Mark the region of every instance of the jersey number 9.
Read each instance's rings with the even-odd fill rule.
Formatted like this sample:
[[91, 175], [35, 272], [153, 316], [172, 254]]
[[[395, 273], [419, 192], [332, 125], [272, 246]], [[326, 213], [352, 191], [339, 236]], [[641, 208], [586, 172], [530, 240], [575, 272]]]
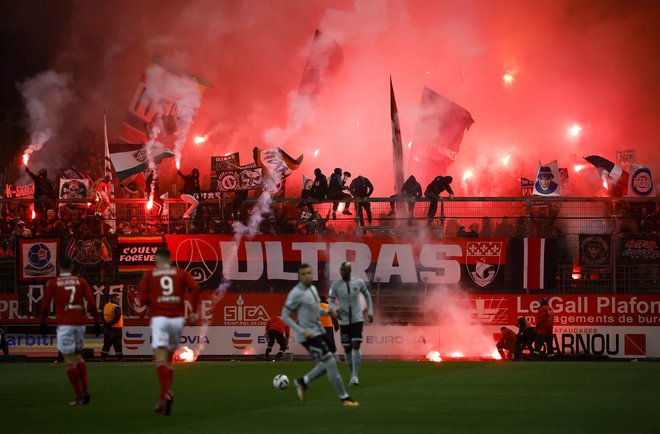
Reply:
[[174, 289], [173, 285], [173, 281], [172, 277], [168, 276], [163, 276], [160, 280], [160, 285], [163, 290], [162, 293], [163, 296], [168, 296], [172, 295]]

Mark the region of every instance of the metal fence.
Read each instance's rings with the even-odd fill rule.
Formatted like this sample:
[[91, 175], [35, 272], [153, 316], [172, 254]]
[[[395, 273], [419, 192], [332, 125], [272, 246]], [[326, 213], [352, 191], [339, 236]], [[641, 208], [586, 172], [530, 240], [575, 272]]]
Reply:
[[[467, 236], [515, 238], [538, 237], [556, 240], [557, 276], [556, 292], [573, 293], [660, 293], [660, 259], [645, 262], [629, 261], [623, 263], [617, 259], [621, 246], [630, 235], [651, 236], [660, 232], [659, 203], [656, 199], [602, 198], [455, 198], [440, 200], [435, 218], [428, 219], [429, 201], [421, 200], [414, 203], [414, 209], [405, 202], [390, 203], [390, 198], [372, 198], [365, 202], [353, 200], [336, 204], [332, 202], [304, 202], [299, 199], [273, 199], [270, 210], [259, 227], [260, 233], [277, 235], [298, 234], [349, 234], [395, 238], [426, 237], [437, 239]], [[112, 214], [103, 219], [94, 218], [93, 204], [65, 201], [58, 205], [76, 212], [60, 212], [64, 224], [53, 230], [46, 222], [30, 221], [28, 214], [31, 201], [0, 199], [0, 207], [4, 219], [0, 237], [0, 290], [7, 293], [15, 288], [15, 267], [11, 261], [13, 238], [7, 231], [12, 228], [12, 219], [24, 218], [32, 227], [33, 235], [54, 230], [64, 237], [77, 236], [82, 232], [94, 234], [194, 233], [231, 234], [237, 221], [247, 223], [254, 209], [255, 200], [247, 200], [238, 205], [230, 195], [202, 201], [194, 220], [182, 219], [186, 204], [178, 200], [164, 200], [162, 209], [157, 206], [149, 210], [146, 199], [119, 199], [113, 201]], [[592, 266], [577, 264], [580, 236], [591, 235], [610, 237], [610, 259], [604, 264]], [[512, 293], [520, 290], [510, 286], [510, 276], [506, 275], [507, 287]], [[371, 211], [371, 220], [367, 216], [367, 206]], [[350, 210], [351, 215], [343, 214], [344, 210]]]

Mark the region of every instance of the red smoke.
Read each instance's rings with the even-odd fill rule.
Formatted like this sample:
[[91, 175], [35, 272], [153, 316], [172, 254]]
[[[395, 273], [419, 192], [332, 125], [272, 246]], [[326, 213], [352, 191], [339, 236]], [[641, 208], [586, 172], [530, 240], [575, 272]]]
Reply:
[[[309, 175], [319, 166], [328, 175], [335, 166], [372, 179], [377, 197], [391, 195], [393, 188], [388, 82], [390, 73], [394, 82], [404, 144], [412, 140], [422, 90], [425, 85], [469, 110], [476, 122], [464, 136], [460, 153], [448, 172], [458, 181], [469, 168], [474, 174], [468, 185], [471, 194], [487, 196], [519, 195], [519, 177], [533, 178], [538, 163], [559, 160], [560, 167], [575, 167], [583, 155], [598, 154], [614, 160], [616, 149], [636, 148], [639, 161], [657, 165], [660, 155], [657, 139], [660, 62], [657, 50], [660, 16], [657, 1], [577, 1], [573, 0], [469, 2], [459, 0], [399, 1], [224, 1], [205, 0], [185, 2], [153, 0], [136, 2], [76, 2], [75, 9], [60, 11], [64, 29], [53, 35], [53, 68], [72, 75], [78, 103], [62, 114], [66, 123], [57, 133], [59, 146], [65, 146], [74, 134], [85, 128], [100, 129], [102, 108], [107, 107], [111, 139], [117, 136], [124, 111], [151, 55], [156, 52], [214, 84], [214, 88], [206, 93], [188, 141], [182, 171], [199, 166], [208, 183], [209, 156], [240, 150], [243, 163], [249, 162], [254, 145], [266, 146], [264, 132], [290, 126], [289, 106], [297, 90], [315, 30], [320, 29], [336, 40], [343, 50], [342, 67], [327, 80], [312, 109], [310, 120], [282, 147], [292, 155], [305, 154], [305, 162], [289, 183], [289, 195], [297, 195], [302, 173]], [[592, 195], [601, 187], [599, 182], [570, 170], [572, 180], [583, 179], [573, 194]], [[192, 144], [194, 135], [203, 136], [212, 131], [207, 143], [197, 148]], [[567, 129], [576, 122], [583, 128], [578, 135], [567, 135]], [[457, 195], [466, 194], [459, 182], [454, 183]], [[34, 158], [46, 162], [47, 148]], [[163, 168], [174, 171], [173, 163]], [[404, 146], [404, 159], [410, 151]]]

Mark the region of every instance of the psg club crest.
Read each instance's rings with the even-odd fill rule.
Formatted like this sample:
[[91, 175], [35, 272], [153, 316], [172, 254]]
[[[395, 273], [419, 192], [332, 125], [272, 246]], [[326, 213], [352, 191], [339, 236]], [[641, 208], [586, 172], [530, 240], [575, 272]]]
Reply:
[[468, 274], [477, 285], [484, 287], [491, 283], [495, 278], [499, 270], [501, 253], [503, 247], [501, 242], [487, 242], [468, 242], [465, 257], [465, 263]]
[[631, 184], [632, 189], [636, 195], [641, 196], [648, 196], [653, 193], [654, 185], [653, 178], [650, 169], [643, 167], [639, 167], [632, 173]]
[[147, 159], [146, 149], [141, 149], [132, 153], [132, 157], [137, 161], [141, 163], [143, 163], [148, 160]]

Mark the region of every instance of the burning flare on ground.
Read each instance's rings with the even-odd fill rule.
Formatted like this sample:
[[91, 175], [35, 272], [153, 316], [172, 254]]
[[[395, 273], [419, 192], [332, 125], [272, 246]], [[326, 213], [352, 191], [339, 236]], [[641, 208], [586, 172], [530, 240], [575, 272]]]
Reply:
[[497, 349], [493, 349], [490, 355], [494, 360], [501, 360], [502, 358]]
[[194, 362], [197, 358], [197, 354], [193, 350], [186, 346], [184, 346], [177, 349], [174, 353], [173, 357], [175, 362], [179, 362], [188, 363]]
[[449, 353], [449, 357], [454, 358], [463, 358], [464, 356], [464, 354], [460, 352], [456, 351]]
[[438, 363], [442, 362], [442, 359], [439, 352], [434, 350], [432, 351], [430, 351], [426, 356], [426, 358], [430, 361]]

